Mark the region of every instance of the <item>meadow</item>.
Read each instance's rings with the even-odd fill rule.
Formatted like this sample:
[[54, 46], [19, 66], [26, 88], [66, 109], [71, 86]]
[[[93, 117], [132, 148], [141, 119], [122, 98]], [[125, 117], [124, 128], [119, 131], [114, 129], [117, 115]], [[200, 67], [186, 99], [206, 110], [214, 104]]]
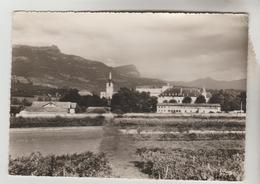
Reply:
[[10, 120], [10, 128], [22, 128], [41, 127], [67, 127], [76, 126], [74, 127], [81, 126], [100, 126], [104, 125], [105, 117], [101, 115], [98, 115], [94, 117], [88, 117], [72, 118], [62, 117], [58, 116], [49, 118], [47, 117], [32, 117], [34, 118], [28, 117], [11, 117]]

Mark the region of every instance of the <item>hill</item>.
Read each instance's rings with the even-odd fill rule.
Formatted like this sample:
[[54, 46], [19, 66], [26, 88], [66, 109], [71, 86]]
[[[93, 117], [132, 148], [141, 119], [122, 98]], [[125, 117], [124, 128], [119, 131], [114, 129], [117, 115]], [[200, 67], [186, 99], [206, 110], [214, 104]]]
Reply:
[[237, 80], [227, 81], [216, 80], [209, 77], [205, 78], [204, 78], [191, 81], [187, 82], [182, 81], [174, 82], [169, 82], [174, 85], [175, 85], [191, 87], [200, 87], [200, 88], [204, 87], [208, 89], [231, 89], [242, 90], [246, 90], [246, 79]]
[[[144, 85], [161, 86], [167, 82], [159, 79], [143, 78], [137, 69], [134, 65], [127, 65], [115, 67], [108, 66], [101, 62], [87, 59], [78, 56], [65, 54], [61, 52], [57, 46], [36, 47], [23, 45], [14, 45], [12, 53], [12, 88], [14, 88], [14, 84], [19, 83], [16, 87], [25, 84], [30, 84], [34, 86], [39, 86], [51, 88], [76, 88], [80, 90], [87, 90], [93, 93], [99, 94], [99, 92], [105, 89], [105, 84], [107, 80], [109, 72], [112, 72], [116, 90], [121, 87], [126, 87], [133, 88]], [[183, 81], [172, 81], [171, 84], [179, 86], [192, 87], [204, 87], [210, 89], [229, 89], [246, 90], [246, 79], [231, 81], [221, 81], [206, 77], [208, 78], [196, 79], [197, 80], [187, 82]], [[23, 87], [23, 89], [27, 86]]]
[[39, 86], [45, 86], [55, 88], [73, 88], [84, 89], [99, 94], [100, 91], [105, 89], [105, 83], [107, 80], [109, 72], [112, 72], [114, 82], [116, 83], [116, 88], [123, 87], [134, 87], [138, 85], [161, 85], [165, 83], [164, 81], [156, 79], [142, 78], [134, 65], [130, 65], [115, 67], [108, 66], [101, 62], [86, 59], [78, 56], [65, 54], [60, 51], [58, 47], [54, 45], [45, 47], [37, 47], [22, 45], [14, 45], [12, 53], [12, 70], [13, 82], [28, 83]]

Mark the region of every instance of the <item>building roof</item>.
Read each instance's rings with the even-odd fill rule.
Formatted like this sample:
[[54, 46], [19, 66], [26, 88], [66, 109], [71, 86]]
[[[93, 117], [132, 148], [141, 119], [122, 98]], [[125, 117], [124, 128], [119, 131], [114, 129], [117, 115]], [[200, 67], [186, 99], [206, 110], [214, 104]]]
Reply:
[[77, 104], [72, 102], [55, 102], [37, 101], [33, 101], [31, 106], [25, 108], [25, 111], [32, 112], [66, 112], [71, 108], [76, 108]]
[[173, 103], [158, 103], [157, 106], [180, 106], [195, 107], [221, 107], [220, 104], [207, 104], [209, 103], [196, 104], [182, 103], [183, 104]]
[[196, 97], [200, 95], [201, 93], [200, 89], [196, 88], [188, 88], [176, 87], [172, 87], [174, 88], [170, 88], [166, 90], [162, 93], [161, 92], [160, 96], [194, 96]]
[[[202, 94], [202, 89], [200, 88], [183, 87], [173, 87], [171, 88], [170, 88], [166, 90], [159, 95], [160, 97], [167, 96], [173, 96], [171, 97], [178, 96], [184, 96], [197, 97]], [[209, 93], [207, 93], [206, 96], [209, 97], [212, 95]]]
[[145, 85], [141, 86], [136, 86], [136, 89], [160, 89], [163, 87], [152, 85]]
[[90, 91], [86, 90], [81, 90], [77, 93], [79, 93], [79, 95], [84, 96], [88, 96], [88, 95], [92, 96], [93, 95]]

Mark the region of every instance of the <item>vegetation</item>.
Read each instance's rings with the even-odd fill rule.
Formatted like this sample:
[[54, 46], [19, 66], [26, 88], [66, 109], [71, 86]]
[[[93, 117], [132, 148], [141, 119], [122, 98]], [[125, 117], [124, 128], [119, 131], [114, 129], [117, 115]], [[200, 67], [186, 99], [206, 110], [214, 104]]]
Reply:
[[191, 97], [187, 96], [186, 95], [182, 101], [182, 103], [191, 103], [192, 101]]
[[33, 153], [28, 156], [25, 156], [13, 159], [10, 156], [9, 161], [9, 175], [22, 175], [45, 176], [64, 176], [87, 177], [109, 177], [111, 173], [111, 169], [109, 163], [107, 159], [103, 153], [99, 154], [95, 154], [91, 152], [87, 152], [78, 154], [77, 153], [73, 154], [59, 155], [60, 156], [54, 155], [49, 155], [45, 156], [41, 155], [38, 151], [37, 153]]
[[34, 97], [34, 95], [44, 96], [43, 95], [49, 96], [47, 95], [56, 96], [57, 93], [58, 94], [62, 96], [68, 92], [70, 90], [66, 88], [52, 88], [44, 86], [33, 85], [33, 83], [22, 83], [18, 81], [16, 82], [12, 82], [11, 87], [11, 96], [29, 97]]
[[55, 118], [42, 118], [38, 117], [33, 118], [15, 117], [11, 117], [10, 120], [10, 128], [21, 128], [40, 127], [57, 127], [76, 126], [100, 126], [104, 124], [105, 118], [102, 116], [91, 117], [73, 118], [69, 118], [56, 116]]
[[195, 103], [199, 104], [204, 103], [206, 103], [206, 100], [204, 96], [202, 95], [200, 95], [196, 98]]
[[150, 129], [155, 130], [161, 130], [186, 132], [190, 130], [215, 130], [224, 131], [222, 130], [228, 131], [232, 130], [237, 131], [244, 131], [245, 129], [245, 118], [243, 117], [229, 118], [197, 118], [190, 117], [170, 118], [150, 118], [144, 117], [146, 118], [115, 118], [113, 122], [114, 122], [114, 124], [121, 127], [122, 128], [130, 128], [145, 127], [147, 130], [150, 126]]
[[28, 100], [25, 98], [22, 100], [21, 101], [15, 98], [11, 99], [11, 104], [14, 105], [26, 106], [30, 106], [32, 103]]
[[154, 97], [150, 97], [149, 93], [143, 92], [141, 93], [132, 89], [125, 88], [121, 88], [117, 93], [113, 95], [113, 97], [111, 101], [111, 107], [113, 112], [119, 110], [123, 111], [124, 112], [154, 112], [156, 111], [157, 99]]
[[151, 178], [162, 179], [201, 180], [215, 180], [236, 181], [240, 181], [243, 179], [244, 171], [244, 151], [234, 149], [230, 150], [218, 149], [220, 150], [193, 150], [175, 149], [153, 148], [148, 149], [146, 148], [139, 148], [136, 153], [141, 157], [141, 162], [137, 162], [136, 166], [140, 168], [141, 171], [148, 174]]
[[85, 107], [86, 108], [90, 106], [99, 107], [103, 106], [107, 106], [108, 104], [107, 100], [103, 98], [102, 99], [98, 96], [94, 94], [95, 95], [91, 95], [81, 96], [79, 95], [79, 91], [76, 89], [71, 89], [59, 100], [62, 101], [66, 101], [75, 102], [81, 107], [81, 111], [85, 111]]
[[245, 112], [246, 110], [246, 93], [245, 91], [231, 90], [218, 90], [212, 92], [212, 97], [209, 99], [209, 103], [217, 103], [221, 105], [222, 112], [223, 111], [228, 112], [228, 111], [237, 110], [241, 109], [241, 105], [242, 103], [242, 108]]

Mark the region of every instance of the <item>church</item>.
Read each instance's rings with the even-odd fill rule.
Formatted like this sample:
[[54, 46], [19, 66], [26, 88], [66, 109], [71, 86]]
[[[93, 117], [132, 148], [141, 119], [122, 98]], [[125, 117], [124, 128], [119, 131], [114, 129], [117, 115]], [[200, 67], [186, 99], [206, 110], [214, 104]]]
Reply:
[[106, 84], [106, 91], [101, 91], [100, 94], [100, 98], [104, 98], [110, 100], [111, 100], [114, 94], [116, 94], [116, 92], [114, 92], [114, 84], [112, 78], [112, 74], [110, 71], [109, 76], [109, 78]]

